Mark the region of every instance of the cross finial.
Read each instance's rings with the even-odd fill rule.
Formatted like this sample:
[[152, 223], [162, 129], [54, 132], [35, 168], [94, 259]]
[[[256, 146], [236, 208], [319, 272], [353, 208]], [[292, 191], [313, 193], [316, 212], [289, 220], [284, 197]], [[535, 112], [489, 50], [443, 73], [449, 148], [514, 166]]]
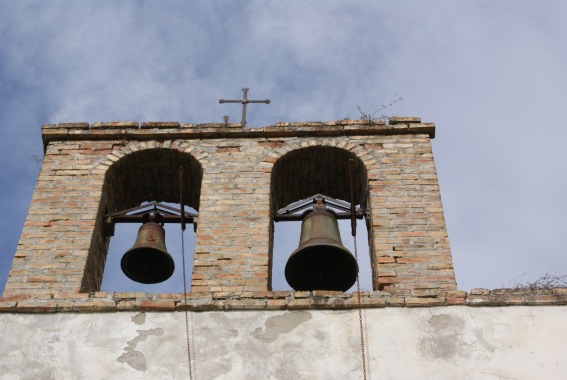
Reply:
[[250, 103], [261, 103], [270, 104], [270, 100], [269, 99], [263, 100], [248, 100], [247, 98], [247, 94], [249, 90], [249, 88], [244, 88], [242, 89], [243, 93], [243, 99], [241, 100], [230, 100], [220, 99], [219, 102], [220, 104], [227, 103], [241, 103], [243, 107], [242, 112], [242, 119], [241, 123], [242, 127], [246, 127], [246, 112], [247, 104]]

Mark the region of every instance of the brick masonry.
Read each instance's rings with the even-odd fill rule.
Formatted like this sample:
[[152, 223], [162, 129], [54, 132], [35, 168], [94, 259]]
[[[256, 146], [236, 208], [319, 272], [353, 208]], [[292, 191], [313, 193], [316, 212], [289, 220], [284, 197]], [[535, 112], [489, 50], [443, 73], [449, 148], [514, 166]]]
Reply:
[[[356, 200], [368, 210], [369, 244], [372, 260], [374, 292], [369, 292], [364, 302], [388, 304], [380, 293], [392, 295], [393, 302], [408, 306], [425, 302], [452, 303], [446, 295], [457, 290], [430, 141], [436, 130], [432, 123], [421, 123], [420, 118], [390, 118], [389, 123], [346, 120], [331, 122], [282, 123], [258, 129], [249, 129], [233, 124], [182, 124], [171, 122], [138, 123], [134, 122], [72, 123], [42, 126], [45, 156], [32, 201], [1, 302], [26, 304], [51, 302], [55, 310], [91, 305], [95, 308], [124, 307], [175, 309], [179, 295], [147, 295], [130, 299], [99, 294], [109, 238], [103, 227], [103, 215], [139, 205], [143, 201], [179, 202], [178, 166], [183, 166], [186, 176], [184, 197], [199, 213], [190, 299], [196, 304], [227, 305], [225, 298], [214, 300], [213, 294], [238, 294], [240, 308], [289, 307], [296, 304], [314, 305], [313, 295], [303, 298], [270, 291], [270, 276], [273, 212], [289, 203], [320, 192], [335, 198], [349, 200], [345, 164], [350, 156], [355, 158]], [[348, 306], [352, 297], [336, 295], [331, 298], [340, 304]]]
[[[328, 309], [351, 309], [359, 307], [358, 298], [355, 294], [329, 291], [298, 292], [288, 291], [266, 291], [262, 292], [192, 292], [187, 298], [186, 303], [182, 294], [153, 294], [137, 292], [116, 292], [64, 293], [29, 298], [25, 296], [11, 296], [0, 299], [0, 313], [6, 312], [25, 313], [60, 312], [127, 311], [137, 310], [144, 311], [184, 311], [263, 310]], [[361, 291], [360, 307], [365, 308], [398, 307], [429, 307], [452, 306], [489, 307], [516, 306], [554, 306], [567, 305], [567, 288], [529, 290], [525, 288], [488, 290], [477, 288], [468, 293], [464, 291], [440, 291], [433, 295], [427, 295], [406, 291], [394, 294], [382, 291]]]

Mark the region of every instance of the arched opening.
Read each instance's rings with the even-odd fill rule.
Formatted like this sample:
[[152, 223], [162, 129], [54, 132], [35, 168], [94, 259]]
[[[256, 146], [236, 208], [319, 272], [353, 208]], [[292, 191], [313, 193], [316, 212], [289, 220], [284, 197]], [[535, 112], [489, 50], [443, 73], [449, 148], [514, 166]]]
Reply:
[[[116, 224], [112, 231], [104, 221], [105, 216], [123, 210], [129, 209], [152, 202], [161, 202], [179, 209], [180, 201], [180, 189], [183, 189], [183, 202], [187, 212], [198, 211], [203, 169], [198, 161], [189, 154], [172, 149], [158, 148], [136, 151], [120, 159], [108, 169], [105, 178], [96, 229], [92, 241], [83, 282], [83, 291], [105, 290], [112, 291], [139, 291], [155, 293], [175, 293], [183, 290], [181, 255], [181, 226], [176, 223], [164, 225], [167, 250], [173, 257], [176, 268], [171, 278], [159, 284], [151, 285], [140, 284], [130, 280], [121, 271], [119, 263], [122, 256], [135, 242], [140, 224]], [[185, 234], [185, 243], [187, 283], [190, 284], [192, 258], [195, 241], [195, 235], [192, 225], [188, 225]], [[179, 167], [183, 168], [183, 182], [180, 187], [179, 174]]]
[[[351, 199], [351, 183], [349, 171], [349, 160], [353, 159], [352, 180], [355, 203], [362, 211], [367, 209], [368, 190], [366, 169], [362, 161], [349, 151], [335, 147], [313, 146], [292, 151], [286, 154], [277, 161], [272, 169], [271, 188], [271, 213], [273, 220], [277, 220], [276, 215], [278, 211], [295, 202], [308, 199], [315, 194], [322, 194], [327, 197], [349, 203]], [[301, 221], [286, 222], [272, 222], [273, 243], [271, 257], [271, 275], [270, 282], [272, 290], [284, 290], [291, 289], [284, 276], [284, 268], [292, 252], [298, 247], [301, 233]], [[357, 220], [356, 227], [357, 234], [359, 274], [361, 289], [372, 290], [372, 275], [367, 224], [368, 214], [363, 220]], [[354, 242], [351, 232], [351, 223], [349, 219], [339, 219], [338, 223], [342, 244], [354, 254]]]

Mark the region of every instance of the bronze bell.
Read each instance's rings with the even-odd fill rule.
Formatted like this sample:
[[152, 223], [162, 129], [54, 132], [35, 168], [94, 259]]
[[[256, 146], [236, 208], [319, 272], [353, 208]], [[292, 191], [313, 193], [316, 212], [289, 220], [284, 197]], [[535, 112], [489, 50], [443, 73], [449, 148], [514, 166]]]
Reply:
[[127, 277], [134, 281], [145, 284], [153, 284], [162, 282], [168, 279], [174, 273], [174, 262], [172, 256], [167, 252], [165, 244], [165, 229], [158, 223], [159, 213], [152, 212], [144, 216], [145, 220], [143, 225], [139, 229], [137, 238], [135, 244], [124, 255], [121, 260], [121, 266], [122, 270]]
[[295, 290], [325, 290], [346, 291], [355, 283], [358, 271], [358, 266], [354, 257], [342, 244], [337, 220], [333, 213], [328, 211], [319, 198], [313, 208], [303, 219], [299, 247], [290, 255], [285, 268], [285, 277], [290, 286]]

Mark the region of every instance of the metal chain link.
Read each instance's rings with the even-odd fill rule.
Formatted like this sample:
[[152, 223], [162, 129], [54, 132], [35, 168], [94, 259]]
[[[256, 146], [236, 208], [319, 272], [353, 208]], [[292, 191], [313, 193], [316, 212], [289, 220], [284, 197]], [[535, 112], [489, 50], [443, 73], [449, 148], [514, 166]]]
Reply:
[[179, 190], [180, 198], [181, 220], [181, 244], [182, 262], [183, 284], [183, 288], [185, 311], [185, 327], [186, 331], [187, 353], [188, 360], [189, 378], [191, 380], [193, 379], [192, 370], [191, 357], [190, 338], [189, 323], [189, 319], [187, 307], [187, 292], [186, 269], [184, 236], [185, 226], [185, 215], [183, 195], [183, 169], [181, 165], [179, 168]]
[[[351, 231], [354, 242], [354, 255], [358, 268], [358, 255], [357, 250], [356, 227], [355, 204], [353, 171], [354, 163], [354, 159], [350, 158], [349, 161], [349, 180], [350, 184], [351, 206]], [[357, 269], [356, 281], [357, 289], [358, 308], [359, 324], [361, 348], [361, 352], [363, 373], [363, 379], [366, 380], [367, 376], [365, 352], [365, 348], [364, 333], [362, 313], [361, 296], [359, 274]]]

